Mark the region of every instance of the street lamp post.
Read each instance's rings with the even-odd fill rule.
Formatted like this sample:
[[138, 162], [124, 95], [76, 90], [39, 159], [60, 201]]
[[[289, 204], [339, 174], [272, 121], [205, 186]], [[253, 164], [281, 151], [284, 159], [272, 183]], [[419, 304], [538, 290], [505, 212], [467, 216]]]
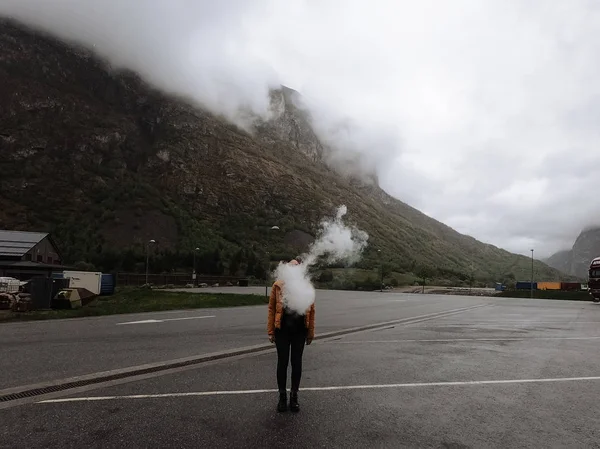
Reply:
[[469, 292], [470, 296], [472, 292], [472, 286], [474, 279], [474, 266], [472, 262], [470, 267], [469, 286]]
[[145, 278], [145, 282], [147, 286], [149, 282], [149, 248], [151, 244], [155, 244], [157, 242], [153, 239], [152, 239], [147, 242], [146, 247], [146, 263]]
[[[268, 251], [266, 252], [267, 256], [267, 267], [265, 271], [265, 296], [268, 300], [268, 278], [270, 266], [270, 262], [269, 253]], [[271, 231], [278, 231], [280, 228], [276, 225], [275, 225], [270, 228]]]
[[270, 266], [270, 260], [269, 253], [268, 251], [266, 252], [267, 258], [267, 263], [265, 271], [265, 296], [268, 300], [269, 295], [268, 294], [268, 274]]
[[196, 265], [196, 256], [197, 250], [198, 252], [200, 248], [196, 247], [194, 250], [193, 255], [193, 271], [192, 275], [193, 285], [196, 286], [197, 286], [197, 281], [196, 283], [197, 278]]
[[530, 292], [530, 296], [532, 300], [533, 298], [533, 291], [534, 271], [534, 249], [531, 249], [531, 275]]
[[380, 292], [383, 292], [383, 276], [384, 278], [383, 271], [383, 265], [382, 260], [381, 251], [379, 248], [377, 251], [379, 256], [380, 272]]

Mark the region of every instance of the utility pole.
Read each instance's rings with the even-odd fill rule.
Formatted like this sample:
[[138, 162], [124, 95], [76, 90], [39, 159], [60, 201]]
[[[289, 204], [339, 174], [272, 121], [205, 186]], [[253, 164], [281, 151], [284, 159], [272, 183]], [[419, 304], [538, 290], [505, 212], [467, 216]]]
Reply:
[[155, 244], [156, 243], [154, 239], [152, 239], [147, 242], [146, 247], [146, 261], [145, 280], [145, 284], [148, 285], [149, 281], [149, 248], [151, 244]]
[[534, 249], [531, 249], [531, 274], [530, 293], [530, 298], [533, 299], [533, 290], [534, 270]]

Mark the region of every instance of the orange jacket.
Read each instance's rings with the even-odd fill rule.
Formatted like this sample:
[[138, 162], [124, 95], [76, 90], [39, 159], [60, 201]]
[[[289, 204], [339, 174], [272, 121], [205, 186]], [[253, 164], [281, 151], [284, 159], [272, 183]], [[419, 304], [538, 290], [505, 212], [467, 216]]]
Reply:
[[[282, 293], [283, 283], [282, 281], [276, 281], [272, 287], [269, 300], [267, 327], [268, 335], [270, 336], [275, 334], [275, 329], [281, 329], [281, 318], [283, 311], [283, 297]], [[305, 317], [305, 324], [308, 330], [307, 338], [314, 339], [314, 333], [315, 305], [313, 303], [306, 312]]]

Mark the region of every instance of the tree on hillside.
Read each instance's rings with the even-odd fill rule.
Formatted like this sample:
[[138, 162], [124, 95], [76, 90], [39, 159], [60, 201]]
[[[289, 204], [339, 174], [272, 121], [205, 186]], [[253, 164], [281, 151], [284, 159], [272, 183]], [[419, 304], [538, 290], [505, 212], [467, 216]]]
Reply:
[[240, 270], [243, 255], [241, 249], [240, 249], [234, 253], [231, 257], [229, 261], [229, 275], [233, 276], [237, 275], [237, 274]]
[[423, 286], [423, 291], [428, 280], [431, 280], [433, 277], [434, 271], [432, 268], [425, 266], [420, 266], [420, 267], [416, 269], [415, 274], [419, 279], [419, 283]]

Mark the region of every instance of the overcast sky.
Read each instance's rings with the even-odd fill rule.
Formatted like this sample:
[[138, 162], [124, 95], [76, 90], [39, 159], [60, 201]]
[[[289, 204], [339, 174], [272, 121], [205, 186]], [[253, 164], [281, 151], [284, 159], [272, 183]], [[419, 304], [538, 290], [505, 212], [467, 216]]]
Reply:
[[600, 168], [600, 61], [600, 7], [594, 0], [438, 0], [405, 1], [395, 0], [177, 0], [0, 0], [0, 14], [11, 15], [87, 44], [112, 61], [136, 70], [160, 88], [190, 95], [209, 108], [235, 118], [239, 105], [266, 112], [268, 87], [282, 83], [300, 91], [325, 130], [341, 116], [353, 123], [352, 143], [345, 151], [362, 153], [378, 172], [382, 187], [391, 194], [463, 233], [525, 255], [534, 247], [539, 258], [570, 245], [582, 227], [600, 222], [600, 201], [595, 188]]

